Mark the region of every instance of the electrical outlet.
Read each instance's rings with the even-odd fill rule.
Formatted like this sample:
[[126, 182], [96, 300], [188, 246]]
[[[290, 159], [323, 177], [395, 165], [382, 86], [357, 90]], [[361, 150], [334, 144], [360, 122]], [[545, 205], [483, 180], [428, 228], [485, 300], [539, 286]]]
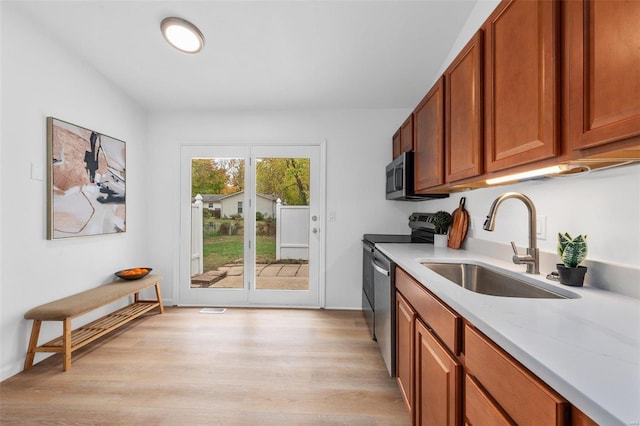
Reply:
[[545, 216], [537, 216], [536, 222], [537, 232], [537, 239], [542, 240], [546, 240], [547, 236], [547, 217]]

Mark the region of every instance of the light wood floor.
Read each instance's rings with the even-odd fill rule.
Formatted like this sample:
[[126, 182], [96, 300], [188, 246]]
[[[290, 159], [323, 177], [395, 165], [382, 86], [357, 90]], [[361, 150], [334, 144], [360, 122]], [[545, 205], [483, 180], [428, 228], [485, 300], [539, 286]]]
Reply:
[[197, 308], [167, 308], [165, 314], [148, 316], [74, 353], [70, 371], [62, 372], [60, 355], [55, 355], [35, 365], [30, 371], [21, 373], [0, 383], [0, 424], [150, 425], [409, 425], [410, 421], [394, 379], [389, 377], [375, 342], [370, 340], [361, 312], [355, 311], [248, 309], [229, 309], [223, 314], [204, 314]]

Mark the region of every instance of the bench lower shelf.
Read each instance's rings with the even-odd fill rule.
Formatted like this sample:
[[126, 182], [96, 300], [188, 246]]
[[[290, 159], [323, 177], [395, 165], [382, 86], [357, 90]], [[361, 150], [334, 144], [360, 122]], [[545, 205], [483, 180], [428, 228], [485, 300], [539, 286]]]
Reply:
[[106, 315], [94, 321], [79, 327], [71, 331], [71, 317], [63, 321], [63, 335], [44, 344], [36, 346], [42, 320], [34, 320], [29, 348], [25, 365], [25, 370], [30, 369], [33, 364], [35, 352], [63, 353], [63, 371], [69, 370], [71, 364], [71, 353], [152, 310], [157, 307], [163, 313], [162, 303], [158, 301], [138, 300], [133, 303]]
[[[102, 317], [92, 322], [71, 331], [71, 352], [75, 351], [138, 317], [159, 306], [159, 302], [136, 302]], [[35, 352], [49, 352], [64, 353], [64, 335], [57, 338], [35, 348]]]

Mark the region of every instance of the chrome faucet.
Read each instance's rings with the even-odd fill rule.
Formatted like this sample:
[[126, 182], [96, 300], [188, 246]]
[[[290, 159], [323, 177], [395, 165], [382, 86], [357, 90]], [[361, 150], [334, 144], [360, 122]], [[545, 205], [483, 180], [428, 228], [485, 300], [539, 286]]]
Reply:
[[505, 199], [513, 198], [521, 200], [527, 207], [529, 215], [529, 246], [526, 251], [527, 255], [519, 255], [515, 244], [512, 240], [511, 245], [514, 252], [513, 261], [516, 264], [527, 264], [526, 273], [535, 274], [539, 274], [539, 251], [537, 247], [536, 212], [535, 207], [532, 200], [523, 194], [515, 192], [509, 192], [502, 195], [495, 200], [491, 206], [485, 222], [482, 228], [487, 231], [493, 231], [495, 227], [496, 214], [499, 206]]

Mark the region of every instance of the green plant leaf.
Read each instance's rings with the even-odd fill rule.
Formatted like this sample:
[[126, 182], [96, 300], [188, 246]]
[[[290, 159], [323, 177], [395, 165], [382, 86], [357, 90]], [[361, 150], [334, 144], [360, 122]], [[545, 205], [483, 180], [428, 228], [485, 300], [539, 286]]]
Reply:
[[568, 233], [563, 234], [559, 233], [558, 234], [558, 238], [557, 253], [562, 259], [562, 255], [565, 250], [567, 246], [572, 240], [572, 239]]
[[[586, 258], [587, 252], [587, 247], [586, 236], [579, 235], [568, 242], [567, 242], [560, 256], [565, 266], [570, 267], [576, 267]], [[565, 234], [565, 236], [569, 237], [568, 234]]]

